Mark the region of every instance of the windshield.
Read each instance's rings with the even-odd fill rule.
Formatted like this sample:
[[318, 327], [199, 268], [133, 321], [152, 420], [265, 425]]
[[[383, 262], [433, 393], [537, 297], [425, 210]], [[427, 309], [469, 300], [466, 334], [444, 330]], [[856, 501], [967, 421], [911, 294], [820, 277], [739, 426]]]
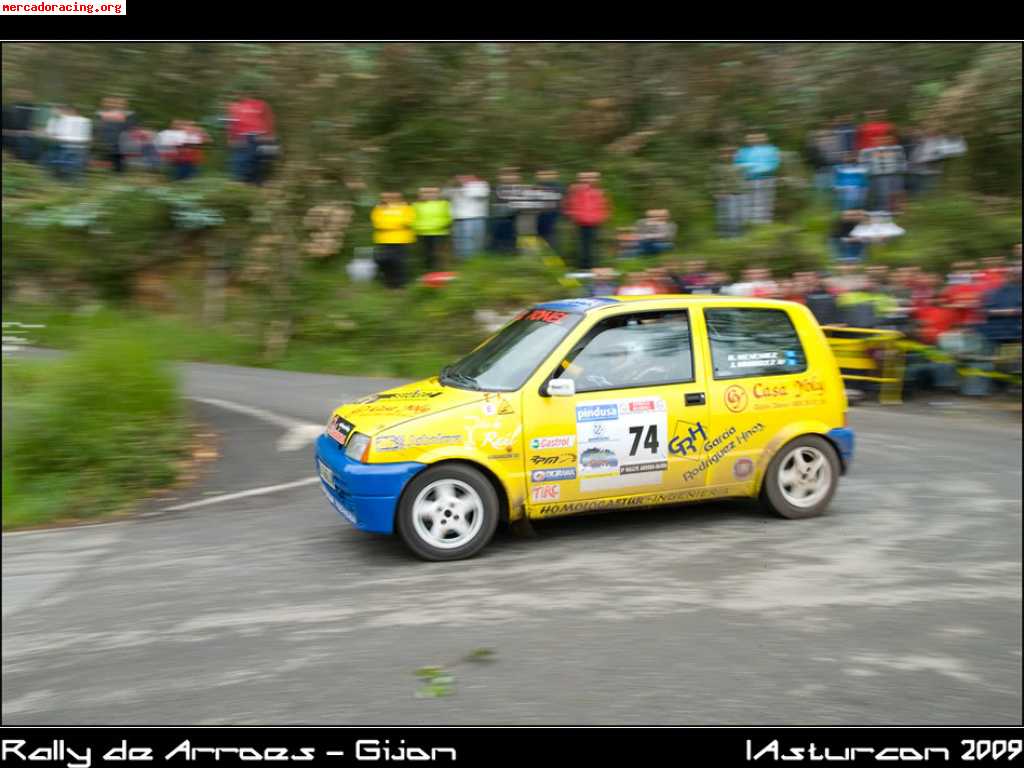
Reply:
[[581, 319], [582, 315], [551, 310], [533, 309], [526, 312], [464, 358], [442, 370], [440, 381], [444, 385], [467, 389], [495, 391], [516, 391]]

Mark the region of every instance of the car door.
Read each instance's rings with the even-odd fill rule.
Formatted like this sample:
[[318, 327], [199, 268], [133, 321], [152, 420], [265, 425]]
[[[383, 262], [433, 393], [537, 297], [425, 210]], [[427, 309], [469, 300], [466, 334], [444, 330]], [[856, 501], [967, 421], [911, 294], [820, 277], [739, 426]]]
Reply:
[[715, 425], [704, 460], [709, 464], [708, 486], [715, 487], [754, 481], [763, 452], [772, 439], [803, 411], [824, 402], [823, 386], [818, 378], [807, 375], [807, 357], [788, 311], [782, 308], [723, 306], [703, 308], [708, 343], [708, 388], [709, 416]]
[[[539, 389], [523, 393], [530, 400], [524, 408], [525, 458], [528, 484], [527, 505], [542, 515], [578, 511], [605, 498], [662, 495], [669, 491], [704, 487], [704, 471], [698, 471], [700, 446], [709, 432], [703, 378], [704, 354], [694, 346], [695, 335], [687, 309], [624, 312], [598, 319], [553, 367]], [[572, 394], [546, 394], [560, 389]]]

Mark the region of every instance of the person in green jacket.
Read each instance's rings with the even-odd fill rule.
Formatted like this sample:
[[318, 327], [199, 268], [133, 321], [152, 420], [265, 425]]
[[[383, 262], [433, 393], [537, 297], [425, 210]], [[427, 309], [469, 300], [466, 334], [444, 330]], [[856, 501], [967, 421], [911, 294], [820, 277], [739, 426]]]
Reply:
[[436, 271], [438, 254], [449, 234], [452, 219], [449, 202], [441, 197], [439, 187], [426, 187], [419, 190], [419, 200], [414, 204], [415, 218], [413, 228], [421, 245], [426, 273]]
[[867, 328], [877, 328], [887, 326], [899, 310], [899, 304], [896, 299], [880, 291], [874, 279], [870, 277], [864, 277], [859, 288], [842, 293], [838, 298], [837, 304], [845, 324], [852, 327]]

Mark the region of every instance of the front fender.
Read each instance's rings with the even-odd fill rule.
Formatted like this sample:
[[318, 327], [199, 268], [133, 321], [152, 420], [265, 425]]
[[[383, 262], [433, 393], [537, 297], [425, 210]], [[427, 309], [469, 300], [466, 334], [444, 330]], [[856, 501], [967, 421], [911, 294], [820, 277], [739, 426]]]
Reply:
[[526, 477], [521, 450], [487, 452], [471, 446], [448, 446], [422, 452], [417, 460], [429, 465], [445, 461], [461, 461], [484, 468], [499, 482], [508, 502], [509, 521], [514, 521], [523, 516], [526, 493]]

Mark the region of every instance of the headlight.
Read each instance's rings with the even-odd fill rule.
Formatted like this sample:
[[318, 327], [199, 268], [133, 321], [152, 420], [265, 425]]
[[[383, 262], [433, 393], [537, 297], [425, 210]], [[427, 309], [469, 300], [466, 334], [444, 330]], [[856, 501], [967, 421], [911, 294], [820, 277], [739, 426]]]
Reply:
[[370, 440], [369, 436], [357, 432], [350, 435], [346, 446], [345, 453], [348, 458], [360, 462], [364, 462], [370, 446]]

